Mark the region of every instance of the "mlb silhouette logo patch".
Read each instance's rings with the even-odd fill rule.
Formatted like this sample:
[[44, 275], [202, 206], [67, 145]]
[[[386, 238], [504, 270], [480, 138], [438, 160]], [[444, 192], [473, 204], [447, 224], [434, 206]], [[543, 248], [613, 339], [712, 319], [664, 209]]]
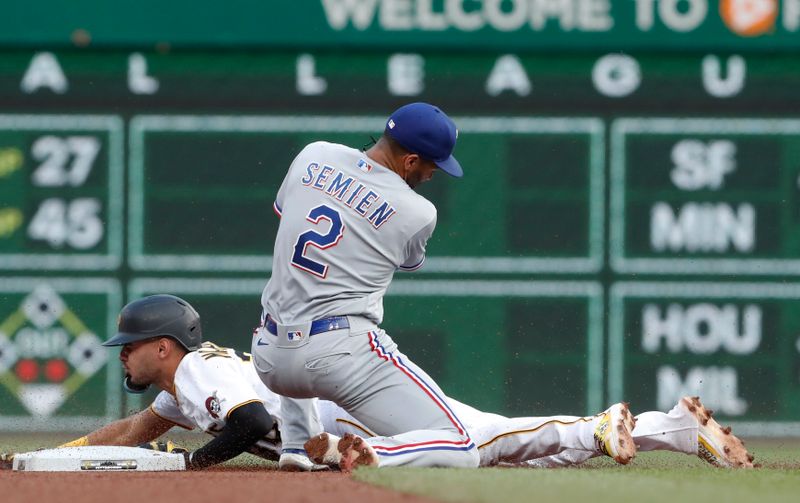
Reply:
[[373, 167], [370, 163], [368, 163], [363, 159], [359, 159], [358, 163], [357, 164], [358, 168], [367, 173], [371, 171]]
[[287, 332], [287, 336], [288, 340], [292, 341], [294, 340], [298, 340], [302, 338], [302, 332], [300, 331], [289, 331], [291, 332]]

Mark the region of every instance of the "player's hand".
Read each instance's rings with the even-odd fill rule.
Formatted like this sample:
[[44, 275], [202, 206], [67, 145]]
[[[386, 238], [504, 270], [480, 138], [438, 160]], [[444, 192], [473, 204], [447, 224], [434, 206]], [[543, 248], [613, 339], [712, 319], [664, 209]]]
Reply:
[[13, 467], [13, 462], [15, 453], [0, 453], [0, 470], [11, 470]]
[[140, 444], [136, 447], [147, 449], [163, 452], [178, 454], [184, 454], [189, 452], [188, 449], [179, 446], [175, 444], [171, 441], [152, 441], [152, 442]]

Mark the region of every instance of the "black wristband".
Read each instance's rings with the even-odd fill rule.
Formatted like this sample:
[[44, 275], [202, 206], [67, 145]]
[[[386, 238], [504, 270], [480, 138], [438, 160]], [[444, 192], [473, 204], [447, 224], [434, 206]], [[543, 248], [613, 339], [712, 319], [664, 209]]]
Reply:
[[182, 453], [185, 461], [185, 468], [187, 471], [190, 470], [194, 470], [195, 468], [192, 463], [192, 452], [187, 451], [183, 451]]

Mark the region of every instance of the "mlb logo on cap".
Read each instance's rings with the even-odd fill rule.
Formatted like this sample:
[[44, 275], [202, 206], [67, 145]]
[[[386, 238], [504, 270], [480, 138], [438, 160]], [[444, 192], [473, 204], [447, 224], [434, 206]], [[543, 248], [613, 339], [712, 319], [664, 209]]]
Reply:
[[392, 113], [386, 124], [385, 133], [407, 150], [433, 162], [441, 169], [450, 175], [456, 177], [463, 177], [463, 171], [459, 163], [452, 155], [458, 134], [455, 124], [446, 114], [437, 107], [426, 103], [418, 102], [403, 106]]

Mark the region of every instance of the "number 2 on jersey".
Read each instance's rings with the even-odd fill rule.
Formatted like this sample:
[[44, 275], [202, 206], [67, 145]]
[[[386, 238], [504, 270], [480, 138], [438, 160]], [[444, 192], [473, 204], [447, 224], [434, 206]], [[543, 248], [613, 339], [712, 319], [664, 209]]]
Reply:
[[338, 211], [326, 205], [321, 205], [311, 209], [306, 220], [318, 225], [322, 219], [330, 221], [330, 228], [326, 234], [321, 234], [312, 229], [300, 234], [294, 246], [294, 252], [291, 262], [293, 266], [322, 278], [326, 277], [328, 270], [328, 265], [308, 258], [305, 254], [309, 245], [316, 247], [323, 250], [337, 245], [343, 235], [345, 227]]

